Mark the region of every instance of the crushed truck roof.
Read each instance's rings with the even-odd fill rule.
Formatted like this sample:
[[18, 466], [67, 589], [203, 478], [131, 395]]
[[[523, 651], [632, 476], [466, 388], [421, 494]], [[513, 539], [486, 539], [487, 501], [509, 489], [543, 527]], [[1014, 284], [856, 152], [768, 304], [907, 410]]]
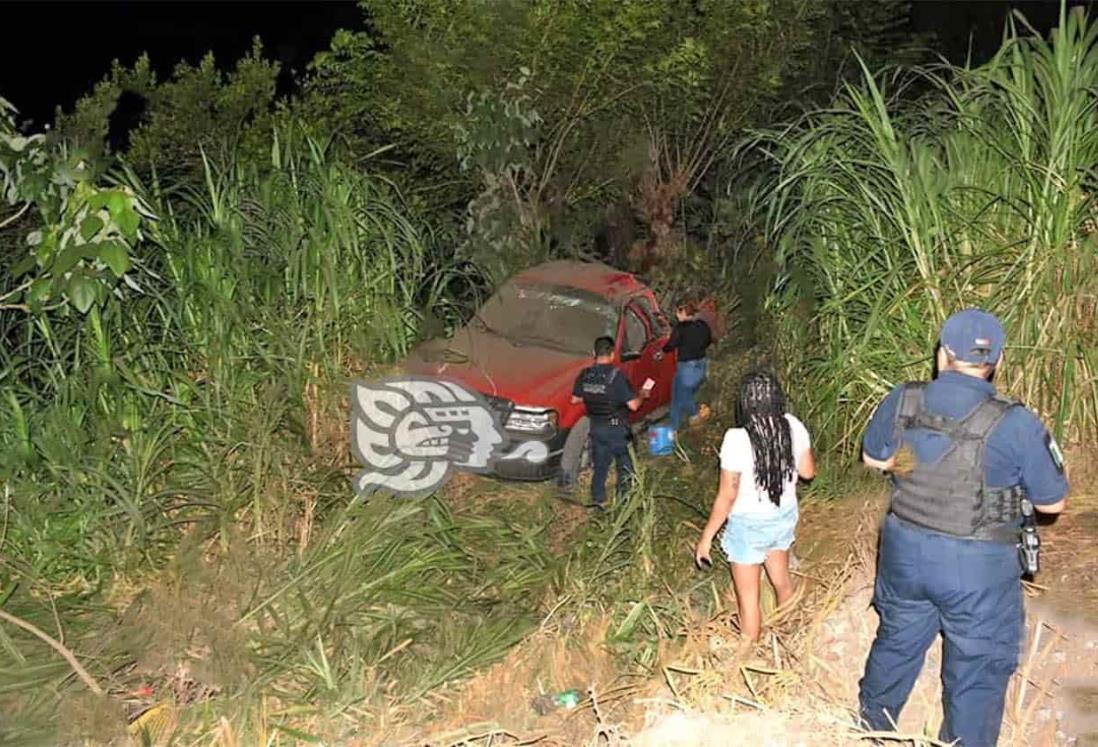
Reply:
[[512, 277], [512, 282], [523, 284], [537, 284], [556, 285], [577, 288], [615, 299], [643, 290], [645, 286], [631, 274], [608, 266], [602, 263], [565, 260], [560, 260], [546, 263], [529, 268]]

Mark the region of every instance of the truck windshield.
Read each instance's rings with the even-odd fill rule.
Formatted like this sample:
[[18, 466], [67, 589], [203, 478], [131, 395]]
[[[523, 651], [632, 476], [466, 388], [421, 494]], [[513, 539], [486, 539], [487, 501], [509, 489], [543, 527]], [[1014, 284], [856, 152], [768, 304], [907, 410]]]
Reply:
[[548, 348], [578, 355], [590, 355], [594, 340], [601, 335], [616, 337], [617, 313], [612, 304], [597, 294], [562, 286], [507, 282], [478, 311], [475, 321], [492, 333], [505, 337], [515, 343]]

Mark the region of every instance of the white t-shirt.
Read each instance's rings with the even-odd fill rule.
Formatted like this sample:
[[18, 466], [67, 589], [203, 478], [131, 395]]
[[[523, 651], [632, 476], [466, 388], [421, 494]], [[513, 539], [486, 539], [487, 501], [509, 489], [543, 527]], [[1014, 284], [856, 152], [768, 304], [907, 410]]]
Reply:
[[[771, 501], [768, 494], [760, 489], [756, 482], [753, 453], [747, 431], [742, 428], [733, 428], [726, 431], [720, 451], [720, 466], [722, 470], [740, 473], [739, 490], [730, 514], [756, 514], [773, 513], [779, 510]], [[804, 456], [810, 447], [810, 436], [804, 424], [793, 415], [786, 413], [785, 417], [790, 424], [793, 456], [798, 470]], [[797, 502], [796, 487], [798, 480], [796, 470], [791, 479], [786, 482], [783, 491], [780, 510], [784, 511], [793, 507]]]

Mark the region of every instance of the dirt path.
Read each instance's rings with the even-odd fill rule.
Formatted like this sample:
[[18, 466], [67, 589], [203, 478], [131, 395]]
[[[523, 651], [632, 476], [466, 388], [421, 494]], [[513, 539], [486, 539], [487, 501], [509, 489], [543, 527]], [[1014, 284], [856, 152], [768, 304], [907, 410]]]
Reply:
[[[604, 644], [609, 619], [570, 630], [570, 620], [547, 619], [541, 629], [500, 663], [461, 687], [446, 703], [454, 729], [414, 740], [415, 744], [462, 744], [515, 743], [506, 739], [540, 738], [539, 744], [726, 745], [829, 745], [866, 744], [852, 726], [858, 679], [876, 628], [876, 616], [870, 607], [876, 530], [882, 507], [880, 497], [864, 496], [829, 502], [805, 501], [796, 551], [807, 594], [796, 612], [773, 622], [760, 647], [745, 657], [731, 656], [731, 598], [716, 618], [696, 619], [696, 626], [667, 643], [659, 666], [648, 678], [625, 677]], [[1098, 745], [1098, 605], [1098, 498], [1076, 489], [1068, 513], [1042, 531], [1044, 554], [1040, 586], [1027, 586], [1027, 634], [1020, 669], [1011, 682], [1000, 745]], [[940, 642], [934, 646], [899, 725], [909, 744], [931, 744], [940, 723]], [[539, 715], [531, 705], [539, 693], [579, 685], [596, 695], [574, 711]]]
[[[1083, 744], [1098, 737], [1098, 725], [1089, 719], [1082, 698], [1093, 697], [1098, 679], [1098, 614], [1089, 593], [1075, 595], [1076, 580], [1093, 571], [1098, 531], [1079, 532], [1078, 522], [1088, 514], [1085, 500], [1079, 500], [1073, 507], [1076, 513], [1064, 517], [1065, 521], [1044, 528], [1045, 553], [1042, 586], [1027, 585], [1027, 637], [1022, 652], [1020, 668], [1009, 687], [1001, 744], [1024, 745]], [[813, 655], [817, 666], [830, 676], [829, 689], [840, 700], [851, 703], [857, 698], [857, 677], [876, 629], [876, 616], [871, 610], [872, 568], [861, 568], [848, 584], [843, 602], [823, 623]], [[913, 735], [936, 734], [941, 720], [940, 695], [941, 641], [932, 646], [925, 667], [899, 723], [901, 731]], [[1064, 604], [1073, 597], [1076, 604]]]
[[[814, 577], [840, 559], [856, 567], [842, 585], [840, 600], [820, 621], [797, 668], [802, 681], [822, 685], [821, 694], [805, 690], [775, 702], [774, 707], [743, 716], [713, 713], [665, 716], [665, 720], [640, 732], [631, 744], [865, 744], [849, 727], [861, 671], [878, 623], [871, 606], [873, 575], [871, 550], [876, 542], [876, 522], [882, 508], [880, 498], [869, 498], [805, 507], [799, 544], [806, 557], [802, 571]], [[1075, 490], [1067, 513], [1042, 530], [1044, 549], [1041, 585], [1026, 585], [1027, 637], [1022, 649], [1021, 664], [1009, 687], [1000, 745], [1098, 745], [1098, 587], [1094, 582], [1098, 567], [1098, 499], [1084, 488]], [[941, 721], [940, 696], [941, 641], [930, 650], [924, 669], [898, 725], [909, 744], [926, 743], [925, 735], [935, 736]]]

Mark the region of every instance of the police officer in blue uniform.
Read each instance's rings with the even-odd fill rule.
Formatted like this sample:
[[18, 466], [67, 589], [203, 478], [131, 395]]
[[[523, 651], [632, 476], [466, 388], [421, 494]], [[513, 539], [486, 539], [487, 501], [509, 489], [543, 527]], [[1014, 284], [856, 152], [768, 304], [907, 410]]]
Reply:
[[[614, 340], [609, 337], [599, 337], [594, 344], [595, 363], [582, 371], [575, 381], [572, 396], [573, 404], [583, 402], [590, 421], [590, 437], [593, 466], [591, 493], [594, 504], [601, 508], [605, 500], [606, 492], [605, 485], [611, 462], [617, 462], [617, 492], [619, 496], [627, 490], [631, 479], [633, 468], [628, 446], [631, 435], [629, 424], [629, 413], [640, 408], [641, 398], [635, 395], [624, 373], [615, 366]], [[640, 397], [648, 397], [648, 391], [643, 389]]]
[[942, 327], [937, 358], [939, 376], [931, 382], [901, 385], [886, 396], [872, 417], [862, 444], [865, 464], [891, 473], [893, 487], [889, 511], [883, 523], [874, 600], [881, 621], [860, 682], [860, 715], [872, 730], [892, 730], [921, 669], [927, 649], [939, 633], [943, 634], [943, 723], [938, 738], [970, 747], [993, 747], [998, 739], [1007, 683], [1017, 664], [1024, 628], [1019, 545], [1022, 511], [1026, 500], [1041, 513], [1055, 514], [1063, 510], [1068, 489], [1059, 448], [1036, 414], [997, 392], [991, 380], [1002, 359], [1005, 335], [999, 320], [983, 310], [969, 309], [953, 314]]

